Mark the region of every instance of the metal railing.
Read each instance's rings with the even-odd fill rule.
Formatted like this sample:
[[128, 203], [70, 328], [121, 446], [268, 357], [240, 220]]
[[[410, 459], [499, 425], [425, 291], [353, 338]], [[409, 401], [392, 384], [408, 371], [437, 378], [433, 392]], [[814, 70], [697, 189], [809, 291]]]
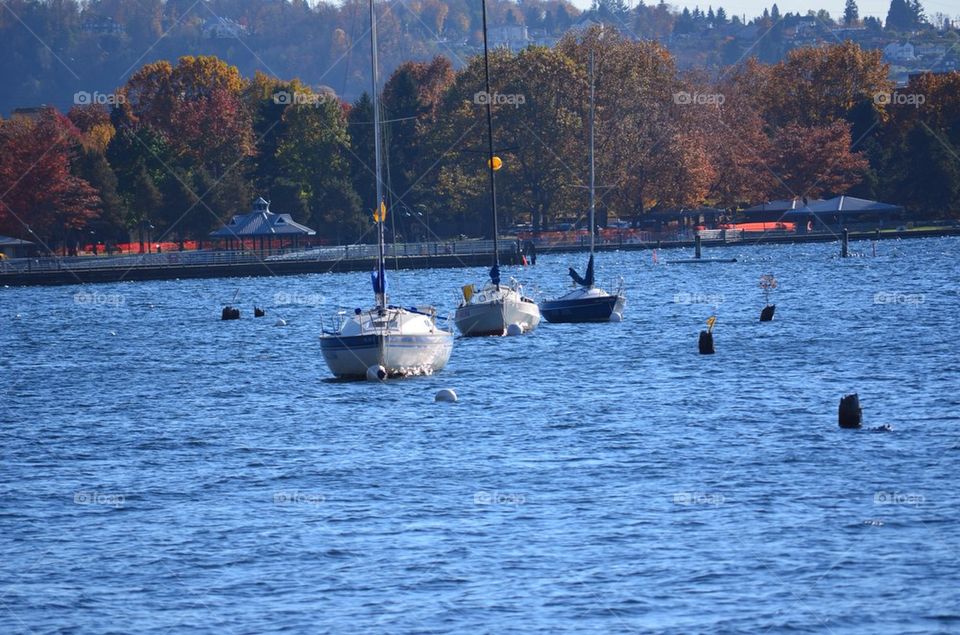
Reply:
[[[307, 248], [222, 251], [218, 250], [177, 251], [159, 253], [58, 257], [51, 256], [0, 260], [0, 275], [105, 269], [221, 266], [297, 262], [333, 262], [345, 260], [376, 259], [378, 246], [371, 244], [338, 245]], [[388, 244], [384, 248], [388, 259], [415, 257], [429, 257], [492, 254], [493, 240], [465, 239], [457, 240]], [[597, 237], [597, 247], [606, 247], [654, 245], [661, 240], [666, 242], [693, 241], [695, 232], [687, 231], [664, 234], [634, 230]], [[531, 239], [538, 249], [583, 249], [589, 246], [589, 236], [584, 233], [565, 236], [537, 236]], [[745, 238], [741, 230], [700, 230], [701, 239], [737, 243]], [[524, 238], [504, 237], [499, 242], [500, 254], [513, 254], [528, 241]], [[776, 232], [765, 232], [766, 237]]]
[[[209, 250], [183, 251], [143, 254], [21, 258], [0, 260], [0, 274], [22, 274], [64, 271], [87, 271], [99, 269], [121, 269], [233, 265], [288, 262], [334, 262], [344, 260], [373, 259], [377, 258], [377, 246], [365, 244], [329, 246], [303, 249], [222, 251]], [[492, 254], [493, 242], [489, 240], [458, 240], [417, 243], [388, 244], [385, 251], [387, 258], [424, 257], [481, 254]], [[501, 254], [508, 254], [516, 251], [517, 243], [512, 240], [502, 240], [499, 246]]]

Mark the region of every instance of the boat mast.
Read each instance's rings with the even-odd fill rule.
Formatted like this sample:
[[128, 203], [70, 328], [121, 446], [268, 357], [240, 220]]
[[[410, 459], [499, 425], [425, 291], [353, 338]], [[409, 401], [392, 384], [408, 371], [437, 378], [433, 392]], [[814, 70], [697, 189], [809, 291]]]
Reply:
[[377, 307], [383, 309], [386, 304], [386, 295], [384, 241], [384, 218], [382, 210], [383, 200], [383, 186], [381, 174], [381, 145], [380, 110], [378, 89], [379, 85], [378, 66], [377, 25], [375, 6], [375, 0], [370, 0], [372, 83], [372, 99], [374, 123], [375, 166], [376, 188], [376, 199], [374, 212], [378, 227], [378, 281], [375, 291]]
[[594, 105], [595, 93], [594, 70], [594, 52], [591, 48], [589, 61], [590, 83], [590, 102], [589, 123], [590, 145], [590, 212], [589, 216], [590, 220], [590, 254], [593, 258], [595, 245], [595, 172], [594, 149]]
[[496, 200], [493, 135], [492, 116], [492, 96], [490, 88], [489, 69], [488, 37], [487, 32], [487, 15], [486, 0], [482, 0], [482, 15], [484, 58], [484, 74], [485, 80], [488, 153], [488, 166], [490, 185], [491, 206], [493, 219], [493, 267], [491, 271], [491, 281], [499, 288], [498, 219]]

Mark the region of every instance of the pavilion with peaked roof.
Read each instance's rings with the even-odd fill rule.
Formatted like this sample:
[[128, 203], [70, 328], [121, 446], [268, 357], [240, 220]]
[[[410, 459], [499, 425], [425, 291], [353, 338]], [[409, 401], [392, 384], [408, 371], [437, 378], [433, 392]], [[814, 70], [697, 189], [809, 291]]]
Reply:
[[786, 218], [797, 223], [798, 227], [814, 226], [818, 224], [839, 228], [850, 226], [882, 228], [885, 224], [896, 226], [903, 218], [904, 210], [902, 206], [849, 196], [842, 195], [830, 199], [812, 202], [800, 208], [786, 212]]
[[751, 222], [785, 222], [794, 223], [800, 233], [822, 226], [835, 228], [846, 226], [859, 226], [882, 227], [885, 222], [895, 224], [902, 219], [904, 210], [902, 206], [849, 196], [843, 195], [827, 199], [785, 199], [766, 202], [744, 209], [741, 213]]
[[234, 215], [226, 225], [210, 234], [210, 238], [229, 249], [257, 248], [257, 240], [261, 250], [287, 246], [296, 248], [309, 242], [310, 237], [316, 236], [316, 231], [293, 220], [290, 214], [272, 212], [269, 208], [270, 203], [260, 196], [253, 204], [252, 211], [246, 214]]
[[0, 235], [0, 257], [9, 258], [21, 258], [31, 256], [36, 250], [36, 245], [32, 242], [16, 238]]

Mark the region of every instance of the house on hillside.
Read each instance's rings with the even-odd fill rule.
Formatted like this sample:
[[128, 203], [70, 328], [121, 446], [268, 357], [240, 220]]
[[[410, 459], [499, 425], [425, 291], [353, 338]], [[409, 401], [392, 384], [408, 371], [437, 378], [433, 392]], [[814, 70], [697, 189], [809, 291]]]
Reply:
[[576, 32], [585, 32], [594, 26], [599, 26], [601, 23], [593, 21], [588, 17], [586, 17], [581, 20], [575, 24], [570, 27], [569, 31]]
[[908, 42], [901, 43], [893, 42], [884, 47], [883, 52], [884, 59], [895, 62], [904, 62], [913, 61], [917, 59], [914, 45]]
[[87, 33], [117, 35], [121, 35], [127, 32], [124, 25], [115, 21], [112, 17], [91, 16], [84, 21], [81, 26], [82, 32]]
[[517, 52], [525, 48], [531, 43], [531, 39], [528, 33], [527, 27], [523, 25], [506, 25], [493, 27], [489, 29], [489, 40], [491, 48], [506, 48], [512, 52]]
[[13, 110], [11, 114], [11, 119], [18, 117], [30, 119], [35, 121], [40, 119], [43, 114], [52, 108], [52, 106], [43, 105], [32, 107], [20, 107]]
[[248, 30], [246, 26], [239, 23], [229, 18], [220, 17], [205, 21], [202, 30], [204, 37], [208, 39], [238, 39], [242, 36], [247, 35]]
[[941, 58], [945, 56], [948, 50], [947, 46], [942, 44], [931, 43], [929, 44], [916, 44], [914, 53], [918, 57], [928, 57]]

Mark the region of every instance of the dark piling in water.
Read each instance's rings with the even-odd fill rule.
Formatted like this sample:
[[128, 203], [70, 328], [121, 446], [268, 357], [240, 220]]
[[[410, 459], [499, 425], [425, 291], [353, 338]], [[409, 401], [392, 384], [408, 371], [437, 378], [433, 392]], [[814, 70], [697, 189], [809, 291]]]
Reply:
[[701, 259], [702, 243], [702, 238], [698, 233], [695, 237], [695, 259]]
[[841, 257], [847, 258], [849, 254], [849, 230], [844, 227], [842, 234]]
[[772, 321], [775, 311], [775, 305], [767, 305], [761, 310], [760, 321], [763, 322]]
[[846, 395], [841, 398], [839, 409], [839, 427], [850, 429], [860, 428], [862, 424], [862, 410], [859, 404], [858, 393]]
[[715, 353], [712, 333], [708, 331], [700, 331], [699, 340], [698, 344], [699, 348], [699, 353], [703, 355], [711, 354]]
[[240, 310], [229, 306], [225, 306], [222, 311], [221, 319], [225, 321], [228, 320], [236, 320], [240, 318]]
[[261, 308], [257, 307], [254, 307], [254, 317], [261, 317], [265, 316], [265, 310]]

